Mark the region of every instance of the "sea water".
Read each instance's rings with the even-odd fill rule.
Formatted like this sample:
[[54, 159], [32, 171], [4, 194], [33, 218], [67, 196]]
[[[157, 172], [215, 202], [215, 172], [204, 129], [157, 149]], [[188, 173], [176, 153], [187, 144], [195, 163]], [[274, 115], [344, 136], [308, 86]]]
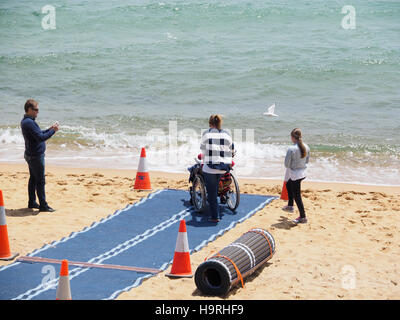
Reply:
[[[306, 178], [310, 180], [400, 185], [400, 115], [400, 1], [267, 1], [263, 0], [167, 1], [74, 1], [70, 0], [14, 1], [2, 0], [0, 4], [0, 162], [23, 163], [24, 142], [19, 125], [24, 113], [23, 106], [28, 97], [39, 101], [40, 112], [37, 121], [44, 130], [57, 120], [61, 130], [47, 142], [46, 164], [86, 167], [137, 169], [141, 147], [146, 147], [149, 169], [174, 172], [185, 172], [199, 152], [200, 131], [207, 128], [209, 115], [216, 113], [223, 114], [223, 127], [231, 131], [236, 145], [236, 174], [243, 177], [272, 178], [282, 179], [284, 175], [283, 162], [293, 128], [302, 128], [304, 141], [310, 146], [311, 156]], [[46, 6], [54, 7], [54, 27], [46, 28], [49, 11], [41, 10]], [[262, 114], [274, 102], [279, 117], [267, 117]]]

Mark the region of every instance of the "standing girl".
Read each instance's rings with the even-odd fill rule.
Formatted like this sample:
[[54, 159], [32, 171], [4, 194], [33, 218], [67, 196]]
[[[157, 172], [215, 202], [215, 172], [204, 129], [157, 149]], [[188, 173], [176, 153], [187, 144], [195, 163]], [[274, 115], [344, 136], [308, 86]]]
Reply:
[[306, 166], [309, 161], [310, 149], [302, 140], [302, 134], [300, 128], [294, 128], [291, 133], [291, 138], [294, 145], [288, 149], [285, 159], [285, 166], [287, 169], [289, 174], [289, 178], [286, 184], [288, 195], [288, 205], [282, 208], [285, 211], [294, 212], [293, 203], [295, 201], [301, 216], [292, 221], [296, 224], [301, 223], [307, 223], [307, 220], [301, 196], [301, 181], [305, 179]]

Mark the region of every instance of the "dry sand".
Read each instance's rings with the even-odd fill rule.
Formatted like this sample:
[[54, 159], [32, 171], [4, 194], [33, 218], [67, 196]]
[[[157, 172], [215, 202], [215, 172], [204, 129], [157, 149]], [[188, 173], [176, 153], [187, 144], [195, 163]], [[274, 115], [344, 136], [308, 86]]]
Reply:
[[[204, 259], [235, 240], [252, 227], [265, 228], [275, 237], [277, 252], [267, 264], [245, 279], [245, 288], [235, 287], [224, 299], [400, 299], [400, 187], [391, 187], [309, 182], [305, 180], [302, 185], [304, 202], [309, 224], [294, 226], [287, 221], [298, 216], [297, 212], [290, 214], [280, 210], [285, 201], [275, 200], [252, 217], [218, 238], [200, 251], [191, 255], [193, 272]], [[22, 164], [0, 164], [0, 189], [3, 190], [11, 250], [24, 256], [45, 244], [69, 235], [72, 231], [77, 231], [146, 196], [149, 192], [132, 190], [136, 171], [124, 170], [46, 167], [46, 187], [47, 201], [57, 212], [37, 214], [37, 210], [26, 209], [28, 199], [27, 195], [28, 167]], [[117, 299], [211, 299], [198, 291], [193, 279], [170, 279], [164, 276], [170, 269], [144, 281], [140, 286], [120, 295]], [[279, 195], [282, 181], [239, 179], [242, 193]], [[167, 173], [150, 172], [153, 189], [167, 188], [188, 189], [187, 181], [188, 175]], [[355, 278], [349, 278], [354, 270]], [[1, 266], [11, 262], [0, 262]]]

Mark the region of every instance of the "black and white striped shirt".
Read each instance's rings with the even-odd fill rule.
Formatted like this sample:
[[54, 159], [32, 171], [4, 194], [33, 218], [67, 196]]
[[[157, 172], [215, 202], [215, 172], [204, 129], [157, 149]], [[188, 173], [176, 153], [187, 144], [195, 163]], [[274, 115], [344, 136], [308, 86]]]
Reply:
[[218, 165], [223, 164], [231, 164], [234, 151], [234, 144], [231, 136], [227, 131], [223, 130], [219, 130], [215, 128], [211, 128], [203, 132], [202, 136], [200, 149], [201, 149], [204, 155], [204, 164], [203, 171], [209, 173], [223, 173], [227, 170], [221, 170], [217, 168], [211, 168]]

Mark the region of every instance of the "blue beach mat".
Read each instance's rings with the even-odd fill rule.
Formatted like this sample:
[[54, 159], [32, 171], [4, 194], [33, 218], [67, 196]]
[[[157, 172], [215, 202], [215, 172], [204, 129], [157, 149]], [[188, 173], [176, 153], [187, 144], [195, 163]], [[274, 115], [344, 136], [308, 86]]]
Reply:
[[[46, 245], [27, 255], [31, 257], [37, 257], [96, 263], [153, 268], [164, 270], [172, 263], [180, 220], [186, 221], [190, 253], [197, 251], [213, 240], [260, 210], [277, 197], [246, 194], [242, 194], [240, 204], [235, 214], [225, 206], [221, 206], [221, 221], [217, 224], [207, 222], [208, 213], [201, 214], [195, 213], [189, 202], [190, 196], [188, 191], [165, 189], [154, 192], [137, 203], [126, 207], [78, 232], [73, 232], [70, 236]], [[16, 262], [0, 268], [0, 299], [46, 299], [55, 300], [60, 264]], [[123, 292], [140, 285], [144, 279], [155, 275], [130, 271], [69, 266], [69, 274], [72, 299], [114, 299]]]

